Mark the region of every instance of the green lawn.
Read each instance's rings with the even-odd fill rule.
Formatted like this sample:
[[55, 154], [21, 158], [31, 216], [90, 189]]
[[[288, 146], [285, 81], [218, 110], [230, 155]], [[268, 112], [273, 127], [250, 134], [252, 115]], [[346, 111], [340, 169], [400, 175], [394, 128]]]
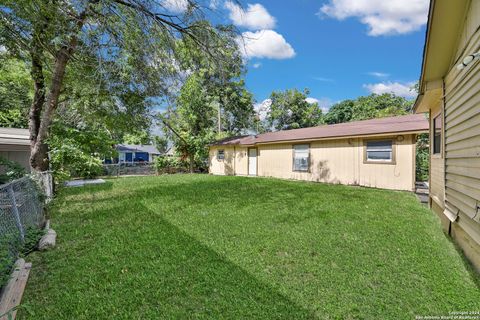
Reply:
[[330, 319], [414, 319], [414, 315], [445, 315], [452, 311], [480, 311], [479, 277], [474, 274], [450, 241], [444, 236], [437, 218], [410, 193], [353, 187], [259, 178], [221, 177], [202, 175], [173, 175], [158, 177], [120, 178], [101, 185], [62, 190], [51, 211], [52, 224], [58, 233], [57, 246], [54, 250], [30, 255], [33, 267], [19, 316], [32, 319], [128, 319], [188, 318], [295, 319], [309, 318]]

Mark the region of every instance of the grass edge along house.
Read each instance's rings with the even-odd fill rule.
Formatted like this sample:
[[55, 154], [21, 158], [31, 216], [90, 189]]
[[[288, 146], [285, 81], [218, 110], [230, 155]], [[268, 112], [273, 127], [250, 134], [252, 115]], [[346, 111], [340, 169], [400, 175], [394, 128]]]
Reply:
[[440, 218], [445, 229], [459, 245], [476, 269], [480, 272], [480, 81], [480, 0], [435, 0], [430, 3], [429, 17], [423, 57], [422, 70], [419, 86], [419, 94], [414, 107], [416, 113], [430, 112], [430, 207]]
[[416, 135], [428, 131], [428, 121], [424, 114], [417, 114], [368, 120], [298, 129], [286, 130], [256, 135], [230, 138], [219, 141], [210, 146], [209, 157], [209, 173], [219, 175], [264, 176], [350, 185], [357, 185], [398, 190], [415, 190], [415, 169]]

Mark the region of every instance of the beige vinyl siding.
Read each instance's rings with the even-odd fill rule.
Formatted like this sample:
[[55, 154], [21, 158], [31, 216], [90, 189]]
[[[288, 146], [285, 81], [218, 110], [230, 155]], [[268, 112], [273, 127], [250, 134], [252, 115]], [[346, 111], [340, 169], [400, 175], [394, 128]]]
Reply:
[[[458, 220], [452, 225], [453, 231], [459, 237], [464, 237], [462, 246], [468, 255], [479, 257], [480, 229], [480, 214], [477, 207], [480, 203], [480, 64], [477, 59], [461, 72], [454, 67], [465, 55], [480, 51], [480, 1], [471, 1], [470, 9], [465, 20], [464, 29], [459, 39], [459, 44], [455, 59], [452, 63], [452, 68], [445, 79], [445, 204], [450, 208], [458, 212]], [[467, 234], [471, 238], [467, 240], [463, 235]], [[473, 239], [477, 245], [471, 244]]]
[[359, 159], [358, 140], [350, 142], [347, 140], [328, 140], [320, 142], [314, 142], [310, 143], [310, 163], [308, 172], [297, 172], [293, 170], [293, 144], [276, 144], [262, 145], [258, 146], [259, 153], [258, 166], [258, 172], [259, 176], [275, 177], [289, 179], [304, 180], [331, 183], [354, 184], [358, 184], [358, 173]]
[[[399, 190], [412, 190], [414, 183], [414, 156], [415, 152], [414, 145], [414, 135], [404, 135], [401, 142], [396, 136], [378, 137], [378, 139], [391, 139], [395, 141], [393, 149], [396, 158], [395, 164], [375, 163], [364, 163], [364, 138], [325, 140], [309, 142], [309, 172], [299, 172], [293, 170], [294, 143], [265, 144], [256, 146], [258, 152], [257, 156], [258, 176], [282, 178], [340, 184], [356, 185]], [[210, 173], [224, 175], [246, 175], [248, 168], [248, 161], [247, 148], [238, 146], [232, 147], [213, 146], [210, 150]], [[225, 150], [225, 160], [219, 162], [216, 158], [216, 153], [219, 148]], [[234, 167], [231, 163], [235, 164], [233, 173], [229, 168]], [[231, 153], [235, 153], [233, 157], [226, 156]]]
[[235, 175], [239, 175], [243, 176], [244, 175], [248, 175], [248, 158], [247, 147], [235, 146], [236, 155], [235, 156]]
[[[212, 146], [209, 152], [209, 172], [220, 175], [247, 175], [247, 167], [248, 163], [247, 152], [247, 147], [233, 146], [222, 147]], [[225, 156], [223, 160], [217, 160], [217, 154], [218, 150], [224, 150]]]

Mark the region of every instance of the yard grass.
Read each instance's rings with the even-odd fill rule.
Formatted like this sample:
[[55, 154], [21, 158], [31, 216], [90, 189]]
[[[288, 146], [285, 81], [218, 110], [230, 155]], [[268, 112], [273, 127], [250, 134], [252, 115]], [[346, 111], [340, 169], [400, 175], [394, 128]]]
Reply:
[[62, 190], [51, 211], [52, 224], [58, 233], [57, 246], [53, 251], [31, 254], [33, 268], [19, 315], [20, 319], [137, 319], [178, 318], [339, 319], [414, 319], [415, 315], [445, 315], [453, 311], [480, 311], [479, 279], [452, 244], [443, 234], [438, 219], [409, 193], [364, 188], [260, 178], [224, 177], [201, 175], [173, 175], [156, 177], [120, 178], [103, 184]]

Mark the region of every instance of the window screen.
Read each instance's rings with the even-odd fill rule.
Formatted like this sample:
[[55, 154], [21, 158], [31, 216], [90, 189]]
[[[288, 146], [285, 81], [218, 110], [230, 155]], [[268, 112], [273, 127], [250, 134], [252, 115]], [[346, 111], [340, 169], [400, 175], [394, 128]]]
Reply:
[[380, 140], [378, 141], [368, 141], [366, 149], [366, 157], [368, 161], [392, 161], [392, 140]]
[[224, 160], [225, 154], [224, 155], [224, 150], [222, 149], [223, 150], [218, 150], [217, 153], [217, 160]]
[[293, 168], [294, 171], [308, 171], [309, 167], [309, 145], [305, 144], [307, 145], [294, 145]]
[[433, 151], [432, 149], [433, 154], [437, 154], [441, 153], [441, 142], [442, 126], [442, 122], [441, 115], [439, 115], [433, 119], [433, 129], [434, 133], [433, 138]]

